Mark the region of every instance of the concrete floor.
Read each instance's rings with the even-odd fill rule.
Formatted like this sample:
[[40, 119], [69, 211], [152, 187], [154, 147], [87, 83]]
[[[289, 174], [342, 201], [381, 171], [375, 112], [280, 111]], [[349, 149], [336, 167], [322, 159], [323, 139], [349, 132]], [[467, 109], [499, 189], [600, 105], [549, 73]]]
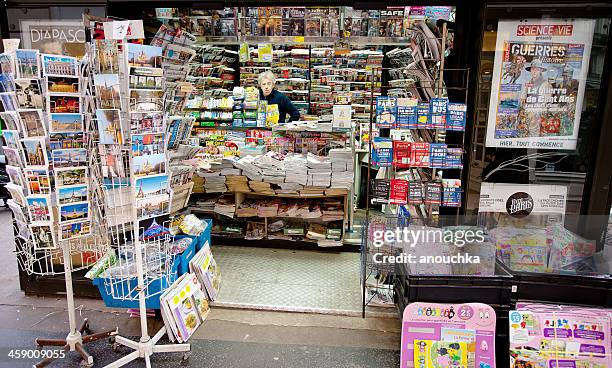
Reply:
[[[223, 308], [215, 306], [204, 324], [191, 339], [192, 355], [183, 366], [188, 367], [360, 367], [373, 367], [382, 368], [399, 366], [400, 322], [395, 318], [365, 318], [316, 314], [275, 312]], [[34, 349], [34, 337], [41, 336], [64, 338], [68, 331], [68, 324], [64, 298], [58, 297], [26, 297], [19, 288], [12, 235], [10, 210], [0, 209], [0, 244], [4, 245], [0, 250], [0, 305], [0, 367], [31, 367], [33, 360], [11, 359], [7, 356], [10, 349]], [[78, 299], [74, 302], [78, 306], [77, 319], [87, 317], [94, 332], [118, 328], [122, 336], [140, 336], [139, 319], [129, 317], [125, 310], [106, 308], [101, 300]], [[127, 348], [117, 353], [111, 351], [106, 340], [88, 345], [88, 349], [96, 360], [95, 367], [101, 367], [130, 352]], [[152, 362], [155, 367], [176, 367], [180, 361], [180, 354], [154, 355]], [[55, 363], [49, 367], [78, 367], [79, 358], [71, 353], [65, 358]], [[149, 317], [149, 333], [154, 334], [163, 323]], [[144, 367], [144, 362], [140, 360], [125, 367]]]

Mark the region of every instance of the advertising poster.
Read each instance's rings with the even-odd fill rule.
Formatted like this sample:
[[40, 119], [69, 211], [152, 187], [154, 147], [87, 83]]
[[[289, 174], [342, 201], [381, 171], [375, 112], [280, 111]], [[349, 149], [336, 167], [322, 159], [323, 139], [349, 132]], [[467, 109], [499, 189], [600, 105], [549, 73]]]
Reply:
[[85, 54], [85, 44], [86, 40], [85, 33], [85, 28], [82, 21], [21, 21], [22, 39], [23, 49], [35, 49], [44, 54], [51, 54], [81, 57]]
[[594, 20], [537, 19], [517, 21], [499, 21], [491, 91], [486, 144], [489, 147], [572, 150], [576, 147], [594, 28]]
[[532, 213], [535, 214], [564, 214], [566, 205], [567, 193], [567, 187], [555, 185], [510, 184], [500, 183], [482, 183], [479, 204], [479, 213], [506, 213], [511, 216], [517, 218], [525, 217]]

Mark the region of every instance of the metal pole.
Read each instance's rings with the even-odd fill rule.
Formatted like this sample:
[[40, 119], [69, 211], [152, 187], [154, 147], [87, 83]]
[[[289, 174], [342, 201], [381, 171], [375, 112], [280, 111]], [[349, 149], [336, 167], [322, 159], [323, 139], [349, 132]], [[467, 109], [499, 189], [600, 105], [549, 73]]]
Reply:
[[69, 244], [65, 243], [62, 248], [63, 254], [65, 275], [66, 293], [67, 303], [69, 322], [69, 326], [70, 330], [69, 335], [76, 335], [77, 333], [74, 299], [72, 280], [72, 262], [69, 250]]

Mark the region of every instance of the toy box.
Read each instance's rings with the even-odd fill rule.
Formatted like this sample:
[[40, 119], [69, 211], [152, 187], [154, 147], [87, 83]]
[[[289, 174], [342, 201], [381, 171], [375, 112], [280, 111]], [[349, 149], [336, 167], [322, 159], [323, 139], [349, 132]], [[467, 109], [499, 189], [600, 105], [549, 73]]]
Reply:
[[510, 328], [510, 368], [597, 368], [612, 367], [610, 331], [611, 333], [611, 310], [588, 308], [573, 306], [560, 306], [518, 302], [516, 310], [509, 312]]
[[492, 307], [479, 303], [453, 304], [443, 304], [418, 302], [409, 304], [405, 309], [403, 315], [401, 357], [400, 368], [495, 368], [495, 334], [496, 314]]

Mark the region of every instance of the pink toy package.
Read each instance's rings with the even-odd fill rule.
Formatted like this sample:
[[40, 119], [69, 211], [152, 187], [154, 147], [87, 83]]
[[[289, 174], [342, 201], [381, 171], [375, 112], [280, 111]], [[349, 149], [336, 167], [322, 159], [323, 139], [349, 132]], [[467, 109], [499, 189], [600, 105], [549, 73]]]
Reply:
[[455, 304], [443, 304], [418, 302], [407, 305], [403, 314], [401, 357], [400, 368], [495, 368], [495, 335], [496, 315], [493, 308], [485, 304], [477, 303]]
[[520, 302], [517, 305], [517, 310], [509, 312], [510, 326], [510, 368], [605, 368], [612, 367], [612, 357], [610, 351], [612, 344], [610, 336], [612, 326], [610, 310], [571, 306], [562, 306]]

